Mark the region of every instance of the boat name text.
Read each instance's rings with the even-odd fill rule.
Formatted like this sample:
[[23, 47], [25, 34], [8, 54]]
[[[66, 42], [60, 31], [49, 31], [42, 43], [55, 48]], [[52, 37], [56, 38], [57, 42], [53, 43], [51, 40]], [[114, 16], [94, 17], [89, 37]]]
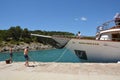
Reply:
[[99, 43], [95, 43], [83, 42], [79, 42], [79, 44], [83, 44], [92, 45], [99, 45]]

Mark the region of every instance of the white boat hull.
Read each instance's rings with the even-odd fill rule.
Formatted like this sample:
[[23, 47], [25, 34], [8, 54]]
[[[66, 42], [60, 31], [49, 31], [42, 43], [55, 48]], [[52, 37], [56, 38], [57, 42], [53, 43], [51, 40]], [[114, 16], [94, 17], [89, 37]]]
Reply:
[[97, 62], [116, 62], [120, 61], [120, 42], [104, 41], [91, 40], [75, 39], [71, 39], [65, 47], [71, 50], [76, 54], [77, 53], [79, 57], [82, 61]]

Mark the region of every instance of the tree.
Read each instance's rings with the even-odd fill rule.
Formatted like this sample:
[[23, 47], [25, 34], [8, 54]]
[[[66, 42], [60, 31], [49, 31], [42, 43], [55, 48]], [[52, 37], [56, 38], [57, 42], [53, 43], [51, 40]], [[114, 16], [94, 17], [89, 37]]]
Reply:
[[20, 37], [21, 37], [22, 29], [21, 30], [20, 26], [15, 26], [17, 27], [10, 27], [10, 29], [8, 29], [9, 36], [8, 34], [9, 38], [11, 38], [12, 40], [19, 41]]
[[8, 34], [7, 30], [0, 30], [0, 40], [3, 41], [7, 41], [8, 39]]
[[28, 43], [32, 40], [31, 39], [30, 33], [27, 28], [25, 28], [22, 33], [22, 37], [23, 41]]

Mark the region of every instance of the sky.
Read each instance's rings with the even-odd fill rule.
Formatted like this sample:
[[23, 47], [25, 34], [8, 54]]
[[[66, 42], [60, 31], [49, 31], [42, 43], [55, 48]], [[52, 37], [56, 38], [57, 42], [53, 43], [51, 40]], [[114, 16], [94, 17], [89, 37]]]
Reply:
[[114, 16], [117, 12], [120, 13], [120, 0], [0, 0], [0, 30], [4, 30], [8, 29], [13, 26], [19, 26], [24, 29], [24, 28], [28, 28], [28, 30], [34, 30], [53, 31], [61, 31], [70, 32], [75, 34], [79, 31], [80, 31], [82, 35], [90, 36], [94, 36], [96, 33], [96, 27], [107, 21], [112, 20]]

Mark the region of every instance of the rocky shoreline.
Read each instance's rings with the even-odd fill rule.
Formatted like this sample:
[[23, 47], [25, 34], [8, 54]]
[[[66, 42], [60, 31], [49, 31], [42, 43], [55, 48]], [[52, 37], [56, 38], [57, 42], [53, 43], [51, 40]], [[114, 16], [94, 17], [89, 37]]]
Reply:
[[19, 44], [7, 44], [3, 46], [0, 46], [0, 52], [8, 52], [11, 46], [13, 50], [13, 52], [23, 51], [26, 47], [29, 47], [29, 50], [39, 50], [50, 49], [54, 48], [50, 45], [45, 45], [41, 43], [35, 42], [33, 42], [28, 44], [23, 42], [22, 42]]

